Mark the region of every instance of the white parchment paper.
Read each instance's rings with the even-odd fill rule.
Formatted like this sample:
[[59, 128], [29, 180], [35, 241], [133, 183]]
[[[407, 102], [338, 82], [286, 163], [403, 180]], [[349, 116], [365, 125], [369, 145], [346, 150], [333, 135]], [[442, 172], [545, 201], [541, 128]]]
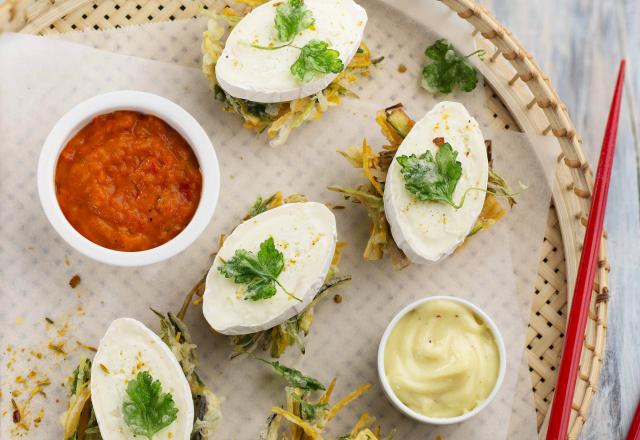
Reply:
[[[197, 36], [203, 29], [202, 19], [102, 33], [94, 32], [73, 35], [76, 41], [115, 51], [136, 49], [136, 55], [184, 66], [114, 54], [53, 39], [10, 35], [0, 37], [0, 279], [2, 340], [2, 438], [60, 438], [57, 416], [66, 408], [66, 394], [61, 385], [83, 353], [91, 355], [78, 342], [95, 346], [112, 318], [131, 315], [157, 330], [156, 319], [148, 309], [178, 310], [184, 295], [206, 270], [209, 254], [217, 248], [218, 235], [231, 231], [257, 196], [275, 192], [304, 193], [314, 200], [347, 206], [337, 213], [340, 239], [350, 242], [340, 268], [355, 280], [341, 291], [344, 301], [338, 305], [329, 300], [319, 306], [304, 357], [292, 350], [284, 360], [327, 382], [335, 375], [338, 379], [337, 397], [365, 381], [374, 384], [373, 390], [340, 414], [332, 434], [345, 433], [364, 410], [377, 417], [386, 431], [395, 428], [399, 439], [445, 438], [506, 439], [510, 422], [515, 416], [521, 437], [535, 432], [535, 416], [527, 375], [520, 372], [533, 278], [547, 214], [555, 144], [545, 138], [485, 129], [485, 137], [492, 139], [496, 170], [513, 182], [522, 181], [530, 186], [506, 220], [474, 238], [467, 247], [438, 266], [413, 266], [397, 274], [391, 270], [389, 261], [366, 263], [360, 259], [370, 229], [365, 211], [325, 189], [328, 184], [356, 184], [363, 177], [334, 151], [359, 142], [365, 134], [373, 146], [383, 142], [373, 118], [376, 111], [401, 100], [417, 119], [442, 97], [432, 97], [417, 87], [423, 49], [434, 37], [418, 24], [373, 2], [363, 2], [371, 17], [366, 39], [374, 52], [388, 57], [372, 75], [358, 83], [359, 100], [350, 100], [325, 115], [322, 120], [296, 131], [285, 148], [271, 149], [264, 138], [242, 128], [237, 116], [223, 113], [198, 70], [191, 68], [199, 57]], [[69, 248], [49, 226], [37, 200], [35, 172], [40, 147], [53, 124], [72, 106], [100, 92], [131, 88], [159, 94], [177, 102], [198, 119], [213, 140], [222, 168], [221, 198], [213, 222], [198, 241], [185, 252], [171, 261], [140, 269], [111, 268], [86, 259]], [[410, 301], [433, 294], [450, 294], [467, 298], [486, 310], [496, 321], [507, 343], [509, 371], [499, 397], [486, 411], [467, 423], [447, 428], [428, 427], [403, 418], [385, 399], [378, 384], [375, 361], [379, 339], [390, 318]], [[282, 383], [259, 364], [247, 359], [230, 361], [228, 340], [209, 331], [198, 307], [186, 317], [200, 350], [203, 375], [216, 393], [224, 397], [224, 419], [214, 437], [222, 439], [255, 439], [272, 405], [283, 403]], [[28, 377], [30, 370], [51, 380], [46, 397], [36, 394], [28, 405], [28, 432], [11, 422], [11, 394], [21, 406], [29, 397], [29, 388], [15, 378]], [[482, 123], [489, 123], [481, 91], [448, 99], [460, 99]], [[74, 273], [83, 277], [80, 286], [72, 290], [67, 283]], [[48, 347], [63, 342], [64, 355]], [[42, 422], [36, 428], [34, 420], [42, 408]], [[407, 65], [407, 74], [396, 71], [399, 63]]]

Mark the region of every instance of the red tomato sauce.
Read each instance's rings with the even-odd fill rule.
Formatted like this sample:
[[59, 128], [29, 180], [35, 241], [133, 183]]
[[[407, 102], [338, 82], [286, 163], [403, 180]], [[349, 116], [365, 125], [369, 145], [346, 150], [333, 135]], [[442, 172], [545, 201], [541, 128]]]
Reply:
[[202, 188], [202, 177], [197, 159], [192, 149], [179, 133], [158, 117], [130, 111], [117, 111], [96, 117], [69, 141], [61, 153], [56, 167], [55, 184], [58, 202], [66, 218], [77, 231], [92, 242], [110, 249], [122, 251], [143, 251], [162, 245], [180, 233], [191, 220], [198, 206]]

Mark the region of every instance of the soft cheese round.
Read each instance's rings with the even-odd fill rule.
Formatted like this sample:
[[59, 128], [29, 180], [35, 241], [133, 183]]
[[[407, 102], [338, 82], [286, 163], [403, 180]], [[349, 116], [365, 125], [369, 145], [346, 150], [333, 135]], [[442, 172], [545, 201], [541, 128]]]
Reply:
[[[302, 82], [293, 76], [290, 69], [300, 55], [300, 50], [293, 47], [286, 47], [276, 50], [265, 50], [252, 47], [252, 45], [267, 46], [278, 46], [284, 43], [277, 41], [277, 32], [274, 25], [276, 9], [284, 0], [272, 0], [254, 9], [236, 25], [228, 37], [222, 54], [216, 65], [216, 77], [219, 84], [227, 93], [234, 97], [262, 103], [271, 103], [284, 102], [312, 95], [324, 89], [336, 78], [337, 74], [320, 74], [314, 79], [308, 82]], [[295, 37], [293, 45], [302, 47], [311, 40], [316, 39], [329, 43], [329, 48], [339, 51], [341, 59], [346, 67], [356, 53], [361, 42], [367, 19], [367, 11], [352, 0], [305, 0], [304, 4], [313, 14], [315, 23], [312, 27], [301, 32]]]
[[[484, 191], [469, 191], [460, 210], [441, 202], [418, 201], [406, 188], [400, 165], [394, 157], [388, 172], [384, 194], [385, 213], [395, 242], [411, 261], [418, 264], [436, 262], [449, 255], [463, 242], [475, 224], [484, 204], [485, 196]], [[400, 146], [395, 157], [414, 154], [418, 156], [430, 150], [434, 156], [439, 149], [432, 140], [441, 137], [458, 153], [457, 159], [462, 165], [462, 176], [455, 189], [453, 200], [458, 204], [467, 189], [472, 187], [486, 190], [488, 178], [488, 158], [483, 136], [477, 122], [461, 103], [444, 101], [439, 103], [418, 122], [411, 130]]]
[[191, 391], [184, 373], [177, 360], [167, 345], [152, 331], [139, 321], [128, 318], [121, 318], [112, 322], [102, 339], [92, 364], [91, 375], [91, 400], [103, 440], [129, 440], [135, 437], [124, 421], [122, 407], [126, 393], [127, 384], [136, 377], [139, 372], [147, 370], [155, 380], [159, 380], [162, 386], [162, 392], [170, 392], [178, 411], [176, 420], [153, 436], [154, 440], [168, 439], [179, 440], [189, 440], [193, 426], [194, 410]]
[[[312, 202], [286, 204], [263, 213], [240, 224], [226, 240], [217, 255], [207, 277], [203, 303], [204, 316], [213, 329], [223, 334], [236, 335], [252, 333], [274, 327], [302, 311], [312, 300], [323, 284], [329, 270], [335, 249], [337, 232], [335, 216], [324, 204]], [[268, 299], [253, 301], [244, 299], [246, 286], [224, 277], [218, 269], [224, 261], [231, 259], [237, 250], [242, 249], [256, 253], [261, 243], [272, 236], [276, 247], [284, 255], [285, 267], [277, 279], [288, 291], [303, 301], [294, 300], [278, 286], [276, 295]]]

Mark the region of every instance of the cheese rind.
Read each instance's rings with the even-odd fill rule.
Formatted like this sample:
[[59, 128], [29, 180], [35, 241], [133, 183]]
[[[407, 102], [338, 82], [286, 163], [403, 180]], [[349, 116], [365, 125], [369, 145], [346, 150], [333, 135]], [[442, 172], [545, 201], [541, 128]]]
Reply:
[[[332, 261], [337, 239], [337, 230], [335, 216], [325, 205], [313, 202], [287, 204], [265, 212], [240, 224], [226, 240], [217, 255], [207, 276], [203, 304], [204, 317], [215, 331], [228, 335], [241, 335], [269, 329], [300, 313], [313, 299], [324, 283]], [[272, 236], [276, 247], [284, 256], [285, 268], [278, 278], [279, 283], [302, 301], [294, 300], [277, 285], [276, 295], [268, 299], [253, 301], [245, 299], [246, 285], [236, 283], [219, 272], [218, 268], [226, 261], [232, 258], [237, 250], [244, 249], [254, 253], [258, 251], [261, 243]]]
[[[274, 103], [291, 101], [318, 93], [325, 88], [336, 78], [337, 74], [320, 74], [314, 79], [308, 82], [302, 82], [293, 76], [290, 69], [300, 55], [300, 50], [294, 47], [286, 47], [275, 50], [259, 49], [251, 46], [277, 47], [283, 44], [276, 39], [277, 34], [274, 24], [276, 8], [284, 0], [273, 0], [254, 9], [235, 26], [228, 38], [221, 56], [216, 65], [216, 78], [220, 86], [233, 97], [261, 103]], [[349, 64], [359, 48], [367, 21], [367, 12], [352, 0], [305, 0], [304, 4], [313, 14], [315, 23], [312, 27], [301, 32], [294, 38], [293, 46], [302, 47], [312, 39], [328, 42], [330, 48], [338, 51], [345, 66]]]
[[174, 422], [154, 435], [154, 440], [172, 439], [189, 440], [193, 427], [194, 408], [191, 391], [188, 382], [180, 365], [168, 346], [152, 331], [139, 321], [127, 317], [113, 320], [102, 339], [92, 364], [91, 375], [91, 400], [103, 440], [128, 440], [134, 437], [124, 420], [122, 408], [126, 393], [127, 383], [135, 378], [140, 371], [148, 371], [155, 380], [160, 380], [163, 393], [170, 393], [178, 410], [177, 417]]
[[[441, 202], [427, 202], [418, 200], [406, 189], [400, 166], [395, 157], [388, 170], [384, 193], [385, 212], [395, 242], [411, 261], [417, 264], [437, 262], [449, 255], [464, 241], [475, 224], [484, 204], [485, 191], [471, 191], [467, 193], [463, 206], [458, 209]], [[439, 103], [413, 127], [396, 152], [396, 157], [414, 154], [418, 156], [430, 150], [435, 157], [438, 148], [432, 140], [442, 137], [458, 152], [457, 160], [462, 163], [462, 176], [455, 189], [453, 200], [458, 204], [467, 189], [476, 188], [486, 191], [488, 178], [488, 158], [483, 136], [477, 122], [461, 103], [444, 101]]]

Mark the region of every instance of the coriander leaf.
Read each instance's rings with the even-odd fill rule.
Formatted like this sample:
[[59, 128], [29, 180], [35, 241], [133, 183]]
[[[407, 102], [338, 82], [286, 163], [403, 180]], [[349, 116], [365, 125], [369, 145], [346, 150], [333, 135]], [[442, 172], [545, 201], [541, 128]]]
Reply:
[[304, 4], [304, 0], [290, 0], [279, 5], [276, 10], [275, 25], [278, 40], [284, 42], [289, 42], [300, 32], [312, 26], [315, 21], [312, 13]]
[[248, 300], [255, 301], [271, 298], [277, 293], [277, 289], [272, 281], [268, 279], [262, 279], [258, 280], [255, 280], [248, 283], [247, 291], [244, 298]]
[[255, 301], [271, 298], [276, 294], [276, 283], [290, 296], [300, 301], [297, 297], [287, 291], [276, 279], [284, 269], [284, 257], [282, 253], [276, 249], [273, 237], [271, 237], [260, 244], [260, 248], [257, 254], [243, 249], [236, 250], [234, 255], [229, 261], [224, 261], [222, 265], [218, 267], [218, 271], [227, 278], [233, 278], [234, 283], [247, 285], [247, 290], [244, 298], [248, 300]]
[[308, 421], [315, 421], [318, 417], [318, 412], [327, 409], [328, 405], [327, 403], [311, 403], [304, 400], [304, 396], [293, 393], [291, 395], [293, 399], [300, 403], [300, 412], [303, 420]]
[[469, 92], [475, 89], [478, 81], [477, 74], [475, 68], [466, 62], [458, 64], [456, 72], [458, 85], [460, 89], [466, 92]]
[[476, 88], [478, 80], [476, 69], [466, 60], [477, 53], [481, 57], [485, 51], [481, 50], [474, 52], [467, 56], [462, 56], [456, 52], [452, 44], [445, 39], [439, 39], [431, 46], [426, 49], [425, 54], [430, 61], [423, 69], [423, 87], [429, 91], [438, 92], [445, 94], [451, 93], [456, 86], [465, 92], [469, 92]]
[[298, 79], [305, 82], [310, 80], [318, 74], [339, 73], [344, 70], [344, 65], [342, 61], [339, 57], [339, 51], [328, 48], [328, 43], [320, 40], [312, 40], [302, 47], [299, 57], [291, 67], [291, 73]]
[[458, 154], [449, 143], [443, 143], [434, 157], [429, 149], [419, 157], [414, 154], [407, 156], [399, 156], [397, 160], [401, 168], [401, 173], [405, 180], [405, 188], [419, 200], [424, 201], [437, 201], [446, 203], [457, 209], [461, 207], [453, 201], [453, 193], [462, 174], [462, 164], [456, 160]]
[[154, 380], [150, 373], [144, 371], [138, 373], [135, 379], [129, 382], [127, 386], [126, 393], [122, 407], [125, 422], [129, 427], [134, 435], [144, 436], [151, 440], [153, 435], [171, 424], [177, 417], [178, 410], [175, 406], [173, 398], [170, 393], [162, 393], [161, 383], [157, 380]]
[[304, 390], [312, 391], [319, 390], [325, 390], [325, 386], [316, 379], [305, 375], [298, 370], [284, 366], [277, 361], [271, 362], [262, 358], [256, 357], [259, 360], [270, 365], [276, 373], [282, 376], [290, 386]]
[[426, 56], [435, 61], [444, 61], [449, 50], [453, 50], [453, 46], [445, 39], [439, 39], [431, 46], [426, 49], [425, 54]]

